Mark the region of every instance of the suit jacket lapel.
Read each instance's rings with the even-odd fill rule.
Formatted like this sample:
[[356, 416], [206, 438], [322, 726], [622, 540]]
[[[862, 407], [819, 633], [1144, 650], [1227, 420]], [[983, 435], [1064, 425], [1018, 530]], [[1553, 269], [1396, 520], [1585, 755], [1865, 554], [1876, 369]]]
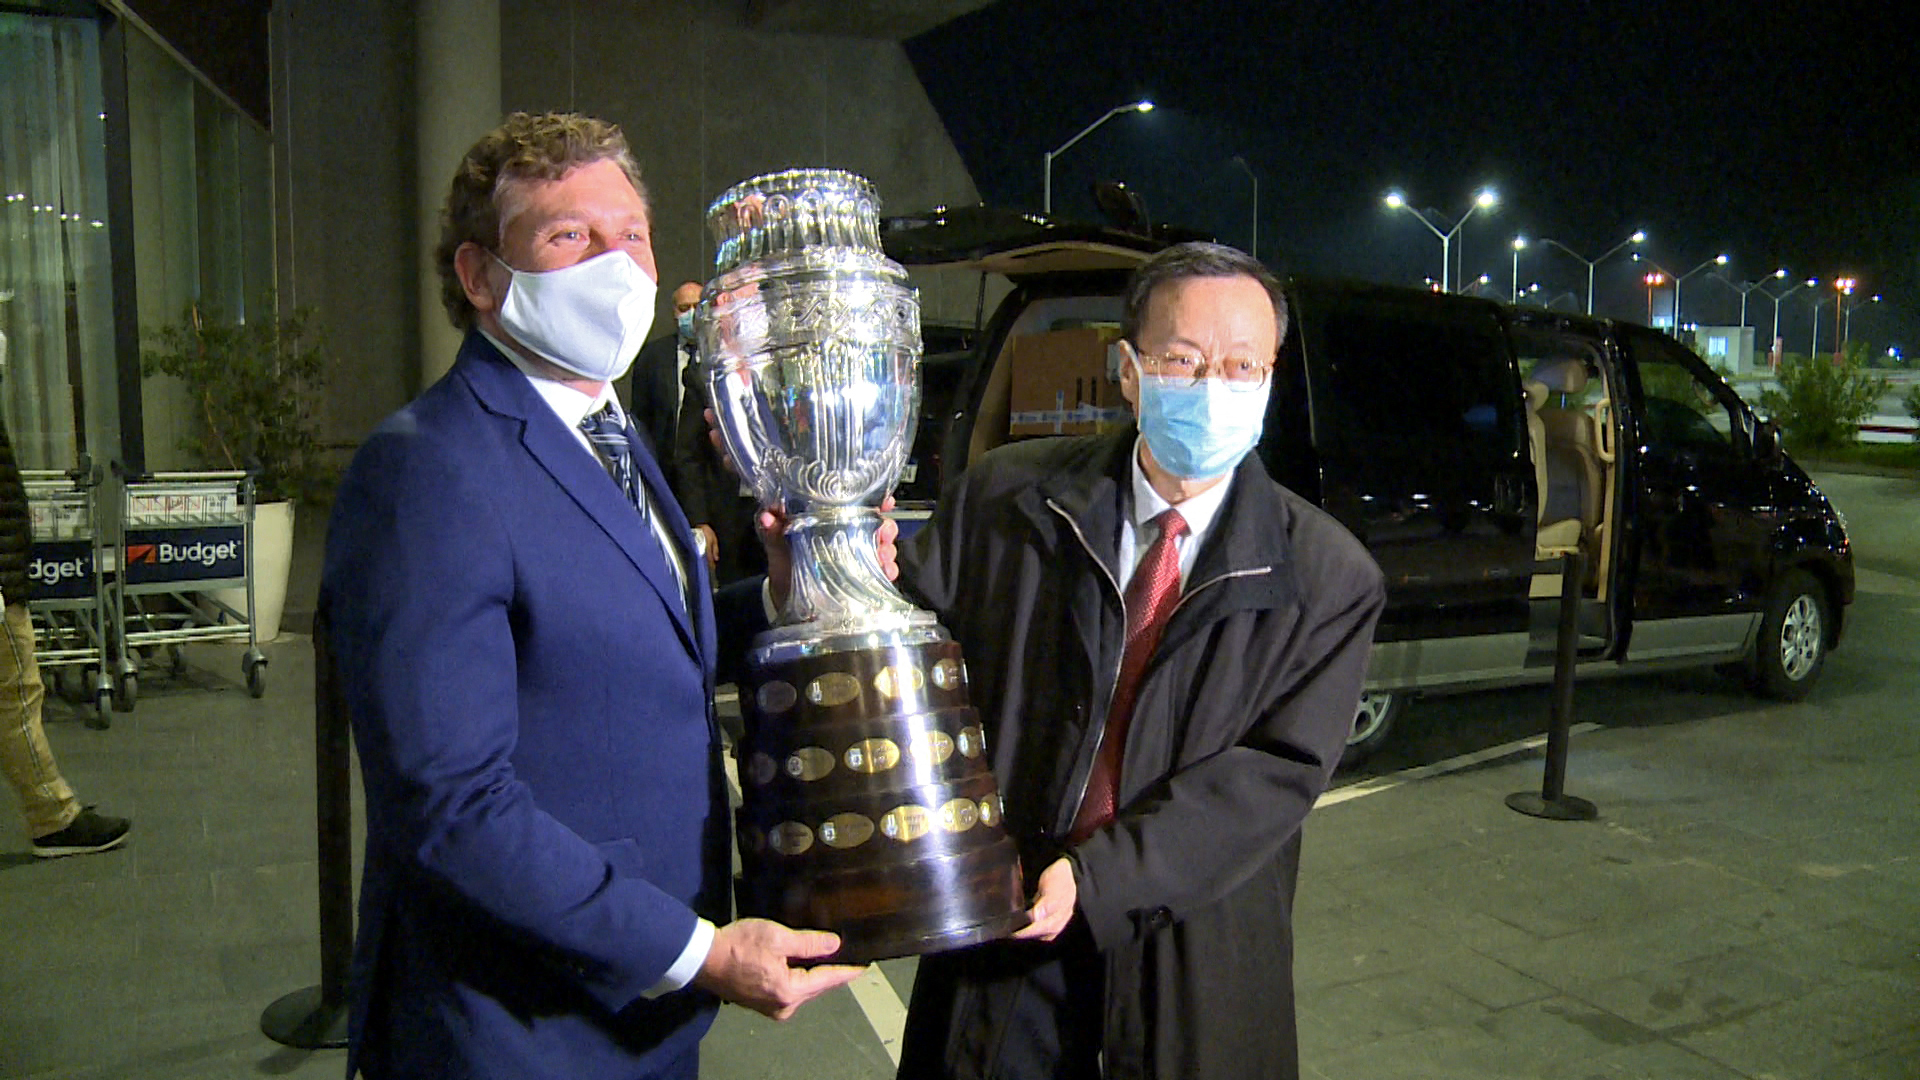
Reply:
[[635, 465], [646, 491], [652, 511], [666, 527], [676, 546], [687, 575], [689, 608], [695, 624], [688, 632], [696, 634], [704, 646], [702, 655], [712, 655], [712, 621], [709, 616], [711, 590], [706, 563], [695, 550], [691, 526], [666, 482], [656, 457], [646, 447], [644, 438], [630, 431], [629, 441], [633, 448]]
[[[475, 332], [463, 347], [464, 374], [482, 404], [494, 412], [522, 420], [521, 442], [532, 457], [615, 543], [663, 601], [688, 652], [704, 660], [709, 651], [701, 649], [691, 620], [679, 595], [679, 584], [638, 513], [592, 454], [586, 450], [526, 382], [524, 376]], [[636, 461], [652, 492], [666, 490], [650, 453], [636, 453]], [[688, 526], [670, 497], [655, 500], [655, 507], [671, 508], [670, 521], [678, 536], [687, 534]], [[690, 578], [704, 591], [704, 576], [694, 578], [695, 567], [689, 566]], [[705, 592], [695, 592], [696, 603]]]

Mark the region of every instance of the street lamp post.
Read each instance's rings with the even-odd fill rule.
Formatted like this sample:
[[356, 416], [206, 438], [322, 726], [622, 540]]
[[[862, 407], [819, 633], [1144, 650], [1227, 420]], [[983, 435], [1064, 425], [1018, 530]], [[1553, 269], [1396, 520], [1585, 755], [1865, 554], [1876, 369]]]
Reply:
[[1258, 256], [1259, 181], [1256, 174], [1243, 156], [1236, 155], [1230, 160], [1246, 172], [1252, 184], [1252, 206], [1250, 255], [1257, 260]]
[[1562, 243], [1548, 238], [1542, 238], [1541, 243], [1551, 245], [1570, 255], [1586, 265], [1588, 272], [1586, 300], [1586, 313], [1591, 315], [1593, 311], [1595, 266], [1630, 246], [1642, 243], [1647, 239], [1644, 230], [1636, 230], [1632, 235], [1597, 258], [1589, 260]]
[[1518, 265], [1519, 253], [1528, 245], [1524, 236], [1516, 236], [1512, 242], [1513, 255], [1512, 264], [1512, 275], [1510, 291], [1510, 303], [1516, 303], [1520, 291], [1518, 287]]
[[1701, 272], [1712, 266], [1725, 266], [1731, 257], [1723, 253], [1704, 262], [1683, 274], [1676, 274], [1637, 253], [1633, 257], [1634, 261], [1644, 261], [1655, 270], [1672, 279], [1674, 288], [1674, 296], [1672, 308], [1673, 320], [1673, 332], [1677, 337], [1681, 328], [1680, 288], [1685, 279]]
[[1664, 272], [1658, 271], [1646, 273], [1643, 278], [1647, 291], [1647, 326], [1653, 326], [1653, 292], [1656, 287], [1665, 283], [1667, 276]]
[[1722, 273], [1712, 275], [1740, 294], [1741, 300], [1740, 326], [1746, 327], [1747, 308], [1749, 293], [1758, 288], [1769, 279], [1784, 279], [1788, 272], [1782, 267], [1767, 278], [1763, 278], [1755, 281], [1740, 283], [1735, 282]]
[[1837, 361], [1843, 351], [1846, 343], [1842, 325], [1844, 309], [1843, 305], [1846, 298], [1851, 296], [1858, 280], [1849, 276], [1835, 278], [1834, 285], [1836, 292], [1836, 313], [1835, 322], [1836, 344], [1835, 355]]
[[1881, 294], [1874, 294], [1869, 297], [1852, 300], [1845, 305], [1844, 312], [1844, 339], [1850, 343], [1850, 327], [1852, 311], [1863, 304], [1878, 303], [1882, 300]]
[[1483, 188], [1476, 196], [1464, 214], [1443, 232], [1429, 217], [1440, 217], [1437, 211], [1430, 208], [1424, 211], [1413, 208], [1399, 191], [1391, 192], [1383, 199], [1389, 209], [1404, 209], [1411, 213], [1443, 243], [1443, 272], [1441, 282], [1441, 292], [1452, 291], [1452, 241], [1476, 209], [1490, 209], [1498, 203], [1498, 197], [1491, 188]]
[[1127, 112], [1150, 112], [1155, 106], [1150, 100], [1141, 100], [1111, 109], [1057, 148], [1043, 154], [1043, 213], [1051, 213], [1051, 169], [1054, 159], [1112, 118]]
[[1731, 260], [1728, 254], [1719, 254], [1676, 278], [1674, 282], [1674, 331], [1677, 336], [1682, 326], [1682, 315], [1680, 303], [1681, 295], [1681, 286], [1686, 279], [1713, 266], [1724, 266]]
[[1809, 278], [1802, 282], [1794, 284], [1777, 295], [1764, 288], [1760, 289], [1773, 303], [1773, 323], [1771, 351], [1775, 348], [1784, 348], [1780, 338], [1779, 309], [1781, 301], [1801, 288], [1816, 287], [1819, 282], [1814, 278]]

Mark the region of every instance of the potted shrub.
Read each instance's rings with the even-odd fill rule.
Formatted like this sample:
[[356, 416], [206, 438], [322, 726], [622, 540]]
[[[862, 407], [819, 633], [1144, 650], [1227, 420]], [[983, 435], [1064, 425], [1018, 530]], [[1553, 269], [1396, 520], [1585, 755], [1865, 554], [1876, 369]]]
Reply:
[[[326, 373], [325, 350], [310, 309], [301, 308], [280, 316], [270, 297], [258, 310], [267, 313], [244, 321], [230, 318], [208, 303], [189, 304], [177, 322], [149, 330], [141, 358], [144, 374], [173, 376], [183, 385], [193, 417], [192, 432], [181, 439], [181, 448], [203, 467], [216, 470], [248, 470], [254, 474], [256, 506], [254, 545], [256, 635], [270, 641], [277, 633], [291, 556], [295, 504], [323, 499], [331, 480], [313, 410]], [[233, 607], [244, 611], [244, 596]]]

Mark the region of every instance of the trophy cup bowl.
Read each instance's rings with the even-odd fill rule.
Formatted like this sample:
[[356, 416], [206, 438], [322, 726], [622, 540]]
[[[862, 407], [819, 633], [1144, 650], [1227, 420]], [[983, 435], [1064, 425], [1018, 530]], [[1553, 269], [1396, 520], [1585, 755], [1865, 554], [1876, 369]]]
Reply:
[[790, 596], [775, 626], [755, 640], [741, 697], [746, 732], [736, 749], [743, 801], [736, 823], [743, 872], [735, 887], [739, 912], [842, 936], [834, 962], [858, 962], [937, 951], [1003, 936], [1026, 922], [1022, 882], [958, 646], [930, 613], [916, 608], [887, 580], [877, 556], [878, 506], [896, 482], [911, 446], [918, 412], [919, 306], [902, 268], [885, 257], [879, 244], [877, 196], [867, 180], [841, 170], [799, 169], [756, 177], [724, 192], [707, 211], [716, 246], [716, 271], [696, 314], [702, 369], [723, 441], [760, 503], [784, 508], [793, 563]]

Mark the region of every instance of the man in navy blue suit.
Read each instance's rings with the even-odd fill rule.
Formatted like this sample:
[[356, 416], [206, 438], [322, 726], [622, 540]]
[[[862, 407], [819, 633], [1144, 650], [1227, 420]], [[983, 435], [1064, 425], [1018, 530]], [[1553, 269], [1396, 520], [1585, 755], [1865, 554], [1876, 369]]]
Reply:
[[656, 274], [640, 172], [616, 126], [574, 115], [514, 115], [469, 150], [450, 187], [438, 256], [448, 311], [467, 334], [453, 369], [367, 439], [341, 485], [328, 538], [321, 607], [352, 721], [366, 792], [367, 838], [351, 989], [349, 1076], [417, 1078], [694, 1078], [698, 1045], [719, 998], [783, 1019], [805, 1001], [858, 975], [858, 968], [791, 966], [837, 949], [837, 937], [729, 916], [728, 806], [713, 705], [717, 658], [736, 658], [787, 588], [784, 543], [769, 544], [771, 574], [712, 595], [686, 521], [611, 391], [651, 324]]

